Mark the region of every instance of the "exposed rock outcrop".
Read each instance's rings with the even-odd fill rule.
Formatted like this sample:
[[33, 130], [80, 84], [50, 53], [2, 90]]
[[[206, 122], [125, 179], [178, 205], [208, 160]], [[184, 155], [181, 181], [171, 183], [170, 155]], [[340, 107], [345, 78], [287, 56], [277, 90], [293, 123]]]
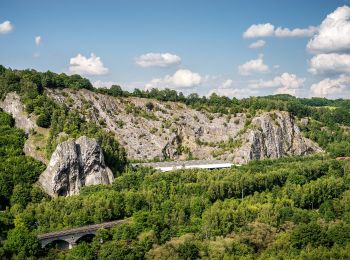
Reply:
[[[30, 156], [44, 163], [45, 164], [49, 164], [45, 154], [46, 140], [48, 136], [48, 130], [37, 126], [35, 116], [29, 115], [25, 110], [25, 108], [20, 99], [20, 96], [16, 92], [12, 92], [7, 94], [4, 100], [0, 102], [0, 107], [6, 112], [12, 115], [15, 120], [15, 126], [25, 131], [28, 136], [28, 138], [25, 143], [23, 151], [28, 156]], [[30, 132], [34, 129], [35, 131]]]
[[[238, 113], [231, 115], [214, 114], [204, 111], [199, 111], [189, 108], [185, 104], [130, 97], [126, 98], [117, 98], [92, 92], [84, 89], [78, 91], [66, 90], [46, 90], [50, 96], [59, 103], [67, 104], [72, 108], [78, 110], [87, 120], [95, 123], [114, 133], [119, 141], [126, 149], [128, 158], [137, 160], [166, 159], [180, 160], [189, 158], [230, 160], [239, 163], [245, 163], [251, 160], [267, 158], [278, 158], [284, 155], [302, 155], [322, 151], [317, 145], [308, 139], [303, 137], [294, 119], [286, 112], [261, 112], [250, 119], [248, 114]], [[152, 102], [152, 109], [148, 109], [147, 103]]]
[[105, 165], [103, 153], [101, 148], [95, 139], [91, 139], [83, 136], [74, 141], [75, 140], [69, 140], [58, 145], [52, 156], [47, 168], [40, 176], [39, 183], [43, 189], [51, 196], [68, 196], [78, 194], [81, 188], [80, 187], [101, 184], [111, 184], [114, 178], [110, 169]]
[[0, 102], [0, 107], [6, 112], [12, 115], [15, 120], [15, 126], [22, 129], [28, 134], [30, 130], [35, 128], [36, 124], [34, 119], [28, 116], [28, 115], [25, 111], [24, 106], [22, 103], [18, 94], [14, 92], [10, 92], [12, 93], [7, 94], [4, 100]]
[[257, 117], [253, 118], [250, 129], [244, 134], [243, 138], [246, 142], [233, 153], [233, 154], [228, 157], [236, 163], [246, 163], [251, 160], [255, 160], [267, 158], [279, 158], [286, 155], [303, 155], [318, 152], [322, 152], [321, 148], [310, 140], [302, 136], [298, 127], [288, 112], [279, 111], [277, 112], [266, 112]]

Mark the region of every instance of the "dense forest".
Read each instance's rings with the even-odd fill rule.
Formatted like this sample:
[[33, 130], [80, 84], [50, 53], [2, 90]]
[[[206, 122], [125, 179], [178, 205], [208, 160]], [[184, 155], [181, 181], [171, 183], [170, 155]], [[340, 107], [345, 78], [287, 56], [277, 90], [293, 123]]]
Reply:
[[[240, 100], [217, 96], [203, 97], [194, 94], [186, 96], [171, 90], [160, 90], [125, 92], [118, 85], [107, 89], [95, 89], [88, 80], [76, 75], [69, 76], [50, 72], [41, 73], [33, 70], [11, 70], [0, 66], [0, 95], [3, 99], [7, 93], [15, 91], [20, 95], [28, 113], [36, 114], [38, 126], [50, 129], [49, 140], [45, 150], [50, 155], [61, 140], [62, 131], [69, 137], [87, 135], [96, 138], [101, 145], [108, 165], [116, 177], [113, 185], [84, 187], [78, 196], [50, 198], [35, 184], [45, 165], [23, 154], [23, 146], [27, 137], [23, 131], [15, 127], [13, 118], [0, 110], [0, 258], [29, 259], [180, 259], [244, 259], [350, 259], [350, 162], [334, 160], [335, 156], [350, 156], [350, 100], [329, 100], [321, 98], [303, 99], [285, 95], [249, 98]], [[148, 168], [133, 169], [128, 164], [124, 149], [113, 136], [97, 126], [87, 122], [76, 111], [58, 105], [46, 96], [45, 88], [66, 88], [77, 89], [83, 88], [117, 97], [134, 96], [160, 100], [182, 102], [195, 109], [201, 109], [216, 113], [231, 114], [242, 112], [254, 114], [261, 110], [288, 110], [296, 119], [309, 118], [309, 124], [300, 126], [304, 135], [316, 141], [326, 150], [325, 154], [301, 157], [289, 157], [272, 160], [255, 161], [243, 166], [220, 170], [180, 170], [162, 173]], [[37, 234], [97, 223], [130, 217], [131, 223], [108, 229], [100, 229], [91, 243], [82, 242], [69, 251], [61, 251], [53, 246], [42, 249], [37, 238]]]

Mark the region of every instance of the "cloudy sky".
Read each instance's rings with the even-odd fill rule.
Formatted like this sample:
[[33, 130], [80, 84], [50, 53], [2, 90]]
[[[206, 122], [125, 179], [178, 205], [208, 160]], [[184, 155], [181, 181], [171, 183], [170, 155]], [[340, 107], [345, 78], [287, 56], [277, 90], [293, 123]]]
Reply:
[[157, 0], [91, 1], [3, 0], [0, 9], [0, 64], [16, 69], [33, 68], [42, 71], [50, 70], [70, 74], [78, 73], [90, 79], [96, 87], [118, 84], [128, 90], [139, 88], [171, 88], [187, 93], [195, 92], [205, 96], [215, 92], [221, 95], [240, 97], [286, 93], [301, 97], [322, 96], [333, 98], [350, 98], [350, 0], [344, 0], [263, 0], [214, 0]]

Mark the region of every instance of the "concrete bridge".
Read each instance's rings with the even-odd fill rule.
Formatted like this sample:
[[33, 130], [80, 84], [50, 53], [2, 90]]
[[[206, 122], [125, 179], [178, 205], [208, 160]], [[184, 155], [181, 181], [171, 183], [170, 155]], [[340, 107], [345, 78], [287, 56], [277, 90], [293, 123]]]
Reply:
[[125, 220], [120, 220], [98, 224], [85, 226], [77, 228], [66, 230], [48, 233], [38, 235], [38, 238], [43, 248], [50, 244], [57, 247], [59, 249], [71, 249], [73, 246], [81, 241], [91, 241], [94, 236], [99, 229], [104, 228], [106, 229], [111, 228], [116, 225], [126, 224], [131, 222], [130, 218]]

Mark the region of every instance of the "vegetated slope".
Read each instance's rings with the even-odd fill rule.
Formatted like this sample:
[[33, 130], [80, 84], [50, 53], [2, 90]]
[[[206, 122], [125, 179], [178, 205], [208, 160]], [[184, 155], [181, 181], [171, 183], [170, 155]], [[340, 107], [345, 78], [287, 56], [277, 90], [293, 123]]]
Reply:
[[[47, 163], [57, 144], [70, 138], [75, 138], [84, 135], [98, 139], [102, 144], [107, 164], [114, 163], [112, 146], [117, 150], [116, 155], [122, 162], [125, 154], [118, 140], [126, 147], [130, 159], [145, 160], [210, 158], [230, 159], [240, 163], [255, 159], [278, 157], [282, 155], [305, 154], [320, 150], [317, 146], [300, 135], [298, 127], [299, 120], [307, 123], [301, 123], [303, 135], [319, 144], [322, 148], [336, 156], [346, 155], [350, 149], [350, 107], [349, 100], [329, 100], [320, 98], [302, 99], [286, 95], [281, 95], [262, 97], [253, 97], [240, 100], [234, 98], [220, 97], [214, 94], [209, 97], [200, 97], [196, 94], [192, 94], [187, 97], [170, 89], [160, 90], [154, 89], [147, 91], [136, 89], [132, 92], [123, 91], [119, 86], [113, 86], [109, 89], [94, 89], [89, 81], [77, 75], [56, 74], [49, 71], [44, 73], [33, 70], [11, 70], [0, 66], [0, 95], [2, 99], [7, 98], [10, 92], [17, 92], [30, 119], [34, 119], [39, 127], [31, 132], [25, 147], [27, 152], [36, 158]], [[113, 170], [121, 171], [123, 163], [109, 167]]]
[[302, 136], [292, 116], [287, 112], [274, 111], [270, 112], [261, 111], [252, 115], [248, 113], [237, 113], [226, 115], [194, 110], [183, 104], [176, 102], [163, 102], [152, 99], [131, 97], [127, 98], [121, 97], [117, 98], [84, 90], [75, 91], [67, 89], [63, 90], [55, 90], [47, 91], [48, 96], [60, 104], [65, 104], [78, 111], [85, 119], [98, 125], [113, 133], [126, 149], [128, 157], [135, 160], [189, 159], [193, 158], [204, 159], [223, 159], [230, 160], [236, 163], [246, 163], [251, 160], [269, 158], [278, 158], [285, 155], [303, 155], [322, 151], [316, 144]]
[[[148, 92], [136, 90], [132, 93], [127, 93], [115, 87], [109, 90], [95, 90], [87, 80], [76, 75], [70, 76], [48, 72], [40, 73], [32, 70], [20, 71], [6, 69], [0, 66], [0, 95], [3, 100], [10, 92], [17, 92], [27, 111], [40, 127], [29, 131], [29, 138], [37, 145], [39, 150], [49, 157], [59, 143], [71, 137], [75, 138], [84, 135], [96, 138], [101, 145], [106, 162], [116, 177], [112, 185], [84, 187], [79, 195], [69, 197], [48, 198], [34, 184], [45, 167], [40, 163], [22, 154], [26, 136], [23, 131], [14, 127], [14, 120], [7, 114], [0, 112], [0, 203], [0, 258], [9, 259], [13, 258], [24, 259], [36, 258], [53, 259], [227, 259], [234, 258], [261, 259], [350, 259], [350, 199], [349, 162], [332, 160], [328, 155], [290, 157], [250, 162], [245, 166], [222, 170], [182, 170], [164, 173], [148, 169], [125, 169], [125, 153], [108, 126], [90, 116], [89, 109], [94, 106], [88, 104], [74, 108], [74, 97], [79, 102], [80, 88], [122, 97], [114, 100], [129, 100], [131, 96], [157, 99], [163, 102], [141, 99], [146, 108], [131, 109], [129, 117], [139, 121], [143, 118], [149, 120], [149, 112], [157, 113], [155, 106], [162, 103], [169, 113], [175, 113], [166, 107], [166, 101], [181, 101], [180, 106], [193, 108], [209, 119], [202, 123], [212, 125], [209, 116], [225, 124], [228, 116], [235, 118], [240, 112], [247, 117], [241, 123], [244, 129], [256, 136], [267, 132], [285, 134], [282, 129], [291, 129], [291, 134], [298, 135], [296, 128], [286, 126], [299, 120], [303, 134], [316, 141], [332, 156], [349, 155], [349, 129], [350, 121], [348, 100], [300, 99], [289, 96], [262, 97], [239, 100], [215, 96], [204, 98], [193, 95], [186, 98], [169, 90]], [[90, 244], [82, 243], [67, 252], [61, 252], [53, 248], [41, 249], [36, 234], [123, 218], [132, 217], [132, 223], [107, 230], [100, 230]], [[59, 89], [57, 96], [67, 102], [55, 102], [46, 93], [53, 89]], [[291, 150], [295, 143], [282, 142], [281, 149]], [[78, 91], [65, 94], [64, 87]], [[38, 130], [47, 129], [48, 135], [41, 134]], [[122, 115], [127, 104], [121, 104]], [[233, 148], [237, 145], [233, 140], [229, 140]], [[140, 98], [131, 98], [135, 104]], [[114, 112], [102, 108], [107, 114]], [[131, 117], [132, 113], [143, 114]]]
[[121, 259], [127, 258], [166, 259], [194, 259], [198, 258], [215, 259], [242, 257], [258, 259], [279, 258], [287, 259], [320, 257], [322, 259], [331, 257], [348, 259], [350, 238], [348, 234], [350, 227], [349, 216], [349, 162], [341, 162], [314, 157], [289, 158], [272, 161], [256, 161], [245, 166], [222, 170], [184, 170], [162, 173], [147, 169], [140, 169], [136, 172], [128, 171], [116, 179], [112, 186], [85, 187], [79, 196], [53, 199], [30, 205], [16, 216], [16, 226], [8, 237], [7, 247], [14, 253], [19, 252], [26, 246], [19, 242], [18, 233], [23, 226], [27, 228], [26, 235], [38, 232], [45, 232], [133, 216], [131, 225], [118, 226], [110, 230], [101, 230], [91, 244], [81, 243], [68, 252], [59, 252], [52, 249], [45, 249], [40, 256], [76, 258]]

